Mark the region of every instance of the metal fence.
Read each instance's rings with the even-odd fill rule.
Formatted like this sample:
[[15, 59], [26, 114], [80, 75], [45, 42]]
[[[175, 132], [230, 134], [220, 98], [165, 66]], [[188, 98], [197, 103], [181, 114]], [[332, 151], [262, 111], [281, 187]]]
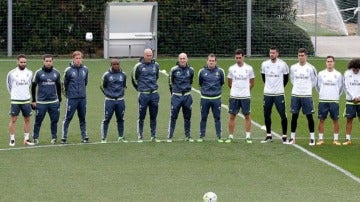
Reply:
[[[66, 54], [78, 49], [88, 52], [99, 57], [103, 57], [104, 15], [106, 0], [90, 0], [86, 1], [80, 0], [68, 1], [60, 0], [47, 0], [43, 1], [27, 0], [4, 0], [0, 2], [0, 33], [0, 56], [11, 56], [22, 52], [28, 54], [32, 54], [36, 55], [45, 53], [60, 54]], [[250, 21], [259, 15], [270, 16], [272, 12], [265, 9], [270, 6], [282, 8], [282, 1], [252, 0], [243, 1], [235, 0], [220, 1], [212, 0], [207, 1], [173, 0], [159, 0], [159, 13], [158, 32], [160, 36], [159, 44], [164, 43], [173, 47], [185, 46], [196, 43], [200, 46], [207, 46], [215, 43], [216, 46], [229, 46], [236, 42], [235, 46], [246, 50], [249, 56], [250, 54], [259, 55], [264, 54], [256, 49], [262, 41], [258, 41], [254, 40], [254, 35], [260, 36], [277, 35], [268, 31], [272, 29], [257, 29], [258, 31], [254, 33], [255, 28], [259, 26], [271, 28], [272, 24], [267, 19], [254, 21]], [[225, 12], [229, 16], [234, 15], [238, 21], [247, 22], [241, 25], [246, 27], [246, 32], [240, 33], [232, 27], [218, 26], [223, 24], [218, 21]], [[187, 21], [192, 22], [200, 19], [199, 16], [208, 11], [204, 9], [212, 9], [217, 12], [210, 12], [210, 16], [205, 16], [199, 26], [198, 32], [185, 32], [190, 27], [173, 26], [178, 21]], [[212, 28], [211, 33], [204, 33], [207, 37], [204, 43], [191, 40], [201, 32], [201, 23], [217, 25]], [[284, 47], [293, 46], [298, 47], [300, 43], [283, 40], [279, 40], [275, 38], [267, 43], [279, 44]], [[161, 10], [180, 12], [177, 19], [164, 18], [161, 14]], [[219, 43], [212, 40], [211, 35], [231, 36], [232, 40]], [[173, 29], [174, 36], [170, 39], [163, 36], [164, 29]], [[191, 13], [183, 15], [181, 9], [189, 6], [194, 5]], [[85, 32], [93, 32], [93, 41], [91, 42], [85, 40]], [[295, 37], [297, 33], [285, 33], [288, 38]], [[158, 54], [169, 54], [166, 52], [158, 52]], [[322, 1], [315, 0], [318, 4]], [[276, 1], [276, 5], [270, 5]], [[236, 22], [233, 26], [239, 26]], [[241, 8], [234, 7], [241, 5]], [[160, 46], [158, 50], [163, 50]], [[226, 18], [220, 19], [226, 21]], [[197, 54], [196, 51], [192, 54]]]

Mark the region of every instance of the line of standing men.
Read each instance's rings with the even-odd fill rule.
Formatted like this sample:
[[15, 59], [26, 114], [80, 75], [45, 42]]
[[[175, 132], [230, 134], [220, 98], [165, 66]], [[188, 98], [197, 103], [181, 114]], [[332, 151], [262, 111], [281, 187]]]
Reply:
[[[62, 125], [62, 133], [61, 144], [67, 144], [67, 135], [69, 125], [76, 110], [79, 118], [81, 134], [81, 142], [88, 144], [89, 140], [86, 129], [86, 87], [88, 79], [88, 68], [82, 64], [83, 55], [79, 50], [72, 53], [72, 61], [69, 66], [65, 70], [63, 81], [63, 87], [61, 87], [60, 71], [53, 67], [53, 57], [47, 54], [43, 56], [43, 67], [36, 71], [34, 77], [32, 71], [26, 68], [27, 59], [25, 55], [21, 54], [17, 56], [17, 66], [7, 74], [6, 85], [11, 97], [10, 120], [9, 126], [10, 138], [9, 146], [15, 146], [15, 127], [18, 116], [21, 112], [24, 118], [24, 145], [34, 145], [39, 143], [39, 133], [41, 125], [46, 113], [49, 113], [50, 118], [51, 138], [51, 144], [57, 143], [57, 125], [60, 113], [61, 89], [63, 89], [66, 97], [65, 111], [65, 116]], [[30, 133], [30, 117], [34, 109], [36, 114], [33, 133], [33, 142], [29, 139]]]
[[[261, 71], [263, 80], [265, 84], [264, 91], [264, 116], [267, 136], [261, 143], [272, 142], [271, 125], [271, 109], [274, 102], [276, 107], [280, 115], [283, 134], [282, 139], [284, 144], [295, 144], [297, 124], [297, 122], [301, 108], [303, 113], [307, 118], [310, 137], [309, 146], [325, 144], [324, 137], [324, 123], [329, 113], [333, 122], [333, 145], [351, 145], [352, 120], [356, 117], [360, 118], [360, 79], [360, 74], [358, 74], [360, 67], [360, 58], [352, 59], [348, 64], [348, 69], [344, 72], [344, 79], [342, 74], [335, 69], [335, 58], [332, 56], [327, 56], [326, 61], [326, 68], [317, 74], [315, 67], [307, 62], [307, 50], [301, 47], [298, 51], [298, 63], [291, 66], [290, 71], [286, 63], [277, 58], [280, 51], [275, 47], [271, 47], [269, 53], [270, 59], [262, 63]], [[285, 111], [284, 88], [288, 80], [288, 74], [290, 74], [290, 80], [293, 85], [291, 93], [291, 99], [290, 110], [292, 114], [290, 139], [286, 143], [287, 120]], [[338, 122], [339, 116], [339, 102], [341, 94], [345, 90], [346, 96], [346, 106], [344, 114], [347, 120], [346, 125], [346, 129], [345, 142], [341, 143], [339, 140], [339, 126]], [[313, 117], [314, 110], [312, 89], [315, 87], [319, 94], [318, 113], [319, 124], [318, 127], [319, 135], [318, 142], [315, 143], [315, 125]]]
[[[262, 63], [261, 70], [262, 79], [264, 83], [264, 103], [263, 108], [266, 131], [266, 137], [261, 143], [272, 142], [271, 125], [271, 111], [274, 104], [281, 118], [282, 133], [282, 140], [284, 144], [295, 144], [298, 117], [301, 109], [308, 121], [308, 126], [310, 137], [309, 146], [324, 144], [323, 134], [324, 130], [324, 122], [329, 113], [334, 125], [334, 139], [333, 144], [340, 145], [338, 138], [339, 128], [338, 124], [339, 112], [339, 101], [344, 86], [347, 100], [345, 114], [347, 120], [345, 141], [342, 145], [350, 145], [351, 141], [352, 121], [355, 116], [360, 117], [360, 95], [358, 75], [360, 64], [360, 59], [354, 59], [349, 62], [347, 71], [343, 80], [341, 73], [334, 69], [335, 57], [328, 56], [326, 62], [326, 69], [317, 74], [316, 68], [307, 61], [307, 50], [303, 48], [298, 49], [298, 62], [292, 65], [290, 69], [284, 61], [278, 58], [279, 54], [278, 48], [272, 46], [269, 51], [270, 59]], [[239, 48], [235, 53], [236, 64], [230, 67], [227, 78], [230, 90], [229, 109], [229, 137], [224, 141], [228, 143], [232, 142], [234, 135], [235, 119], [240, 110], [245, 117], [245, 141], [252, 144], [251, 133], [250, 102], [251, 96], [250, 92], [254, 85], [255, 74], [252, 67], [244, 62], [245, 52]], [[207, 118], [211, 107], [215, 123], [216, 138], [219, 143], [224, 142], [221, 138], [221, 123], [220, 119], [221, 109], [221, 95], [224, 82], [224, 70], [216, 65], [216, 58], [215, 54], [209, 54], [206, 66], [199, 70], [198, 77], [201, 95], [200, 108], [201, 106], [200, 137], [196, 142], [204, 142]], [[176, 67], [171, 68], [169, 78], [170, 90], [172, 94], [170, 122], [169, 127], [168, 142], [172, 142], [173, 133], [180, 108], [183, 106], [185, 141], [194, 142], [189, 134], [192, 101], [190, 91], [193, 75], [193, 71], [187, 62], [187, 57], [185, 53], [180, 53]], [[292, 85], [290, 112], [292, 113], [290, 138], [287, 142], [287, 132], [288, 122], [286, 114], [285, 97], [285, 88], [289, 79], [289, 74]], [[319, 93], [318, 115], [319, 123], [319, 140], [315, 144], [315, 125], [313, 116], [314, 110], [312, 90], [315, 86]], [[172, 89], [176, 84], [186, 86], [186, 90], [180, 90], [173, 92]], [[188, 72], [188, 79], [183, 73]]]
[[[269, 51], [270, 59], [261, 64], [261, 74], [264, 85], [264, 115], [266, 130], [266, 137], [261, 143], [272, 142], [271, 125], [271, 112], [274, 104], [279, 113], [281, 120], [283, 144], [295, 144], [295, 139], [298, 117], [301, 108], [306, 116], [310, 135], [309, 145], [315, 145], [315, 128], [313, 117], [314, 109], [312, 97], [312, 88], [316, 87], [319, 92], [319, 140], [316, 144], [321, 145], [325, 143], [323, 138], [324, 128], [324, 122], [329, 112], [334, 126], [334, 145], [341, 145], [338, 139], [339, 98], [343, 91], [344, 84], [346, 95], [346, 141], [343, 145], [351, 144], [352, 119], [360, 114], [360, 98], [358, 74], [360, 66], [360, 59], [354, 59], [349, 62], [344, 81], [342, 75], [334, 69], [335, 57], [328, 56], [326, 62], [326, 69], [317, 74], [315, 67], [308, 63], [306, 49], [302, 48], [298, 49], [298, 63], [292, 65], [290, 69], [284, 61], [278, 58], [279, 50], [275, 47], [271, 47]], [[17, 59], [17, 67], [9, 72], [7, 76], [7, 87], [11, 96], [10, 122], [9, 126], [10, 136], [9, 146], [15, 146], [15, 123], [21, 110], [24, 117], [24, 145], [37, 145], [41, 125], [47, 111], [51, 121], [51, 143], [55, 144], [57, 140], [57, 123], [60, 115], [61, 89], [60, 73], [52, 66], [53, 60], [52, 55], [43, 55], [44, 66], [32, 76], [32, 72], [26, 68], [26, 55], [19, 55]], [[156, 125], [158, 110], [159, 96], [158, 91], [159, 65], [153, 58], [153, 53], [151, 49], [145, 49], [144, 55], [134, 67], [131, 76], [133, 85], [138, 92], [138, 117], [137, 126], [138, 142], [143, 142], [143, 129], [147, 108], [149, 108], [150, 117], [151, 141], [160, 142], [156, 136]], [[245, 118], [246, 143], [252, 143], [251, 134], [250, 101], [255, 75], [252, 67], [244, 62], [245, 54], [243, 50], [239, 49], [235, 53], [236, 63], [229, 68], [227, 79], [230, 88], [229, 111], [229, 136], [224, 142], [229, 143], [233, 141], [236, 115], [241, 111]], [[86, 87], [88, 79], [88, 68], [82, 64], [82, 53], [76, 50], [73, 54], [73, 60], [65, 70], [63, 88], [66, 99], [66, 113], [63, 121], [61, 143], [66, 145], [69, 124], [77, 110], [81, 133], [81, 142], [88, 143], [89, 139], [86, 129]], [[176, 66], [171, 68], [169, 78], [169, 85], [171, 96], [171, 111], [168, 130], [168, 137], [167, 142], [172, 142], [177, 119], [181, 108], [184, 116], [185, 141], [194, 142], [190, 134], [192, 103], [191, 91], [194, 74], [194, 70], [188, 63], [188, 59], [186, 53], [180, 53]], [[225, 82], [225, 75], [224, 70], [216, 65], [216, 58], [215, 54], [208, 54], [207, 63], [198, 73], [198, 81], [201, 88], [201, 106], [200, 138], [196, 142], [203, 142], [206, 132], [207, 117], [211, 108], [215, 124], [217, 142], [223, 143], [220, 117], [221, 113], [221, 101], [222, 87]], [[104, 111], [104, 118], [101, 125], [101, 142], [106, 143], [108, 125], [114, 113], [117, 119], [118, 135], [118, 141], [127, 142], [124, 137], [124, 126], [126, 75], [121, 69], [119, 59], [112, 59], [110, 63], [110, 69], [103, 74], [101, 89], [105, 96]], [[291, 99], [291, 139], [287, 142], [287, 120], [285, 106], [285, 92], [284, 88], [288, 82], [289, 76], [293, 85]], [[33, 134], [33, 143], [29, 140], [31, 108], [36, 111], [36, 115]], [[31, 94], [28, 89], [32, 83]]]

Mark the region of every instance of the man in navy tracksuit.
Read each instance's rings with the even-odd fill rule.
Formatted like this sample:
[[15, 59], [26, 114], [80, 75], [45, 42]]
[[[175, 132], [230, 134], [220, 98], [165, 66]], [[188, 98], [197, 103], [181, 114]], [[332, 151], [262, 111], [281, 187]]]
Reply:
[[198, 76], [199, 84], [201, 88], [201, 111], [200, 134], [200, 139], [197, 140], [197, 142], [203, 142], [206, 133], [206, 129], [207, 119], [209, 112], [210, 108], [211, 108], [213, 115], [215, 123], [216, 134], [218, 142], [224, 142], [221, 138], [221, 119], [220, 121], [221, 115], [221, 101], [222, 87], [224, 84], [225, 79], [225, 75], [224, 70], [216, 65], [216, 57], [214, 54], [210, 54], [208, 57], [206, 66], [199, 70]]
[[127, 77], [120, 67], [120, 59], [111, 59], [111, 66], [109, 70], [105, 72], [102, 78], [102, 84], [100, 87], [105, 96], [104, 113], [104, 118], [101, 124], [101, 142], [106, 144], [107, 140], [107, 136], [109, 123], [115, 111], [117, 121], [118, 137], [118, 142], [128, 142], [124, 138], [124, 122], [125, 104], [124, 95], [126, 87], [126, 81]]
[[87, 103], [86, 96], [86, 87], [88, 80], [88, 68], [82, 64], [82, 60], [83, 56], [80, 51], [75, 51], [72, 56], [73, 56], [73, 61], [70, 66], [65, 69], [64, 78], [63, 84], [66, 97], [66, 106], [65, 104], [66, 111], [62, 126], [62, 138], [61, 143], [66, 145], [69, 124], [73, 117], [76, 110], [79, 118], [81, 134], [81, 143], [88, 143], [89, 140], [86, 129], [86, 119], [85, 121], [86, 113], [86, 107]]
[[132, 73], [132, 83], [135, 88], [138, 92], [138, 117], [137, 128], [138, 142], [143, 142], [143, 131], [144, 121], [146, 114], [147, 107], [149, 107], [150, 121], [151, 137], [151, 141], [160, 142], [156, 138], [156, 126], [158, 110], [159, 96], [157, 91], [158, 85], [157, 81], [159, 77], [159, 64], [153, 60], [153, 53], [151, 49], [144, 49], [144, 57], [140, 58], [140, 60], [134, 67]]
[[[40, 69], [35, 72], [35, 76], [33, 77], [31, 90], [32, 96], [32, 101], [31, 106], [36, 110], [36, 114], [33, 132], [34, 143], [38, 144], [39, 133], [42, 122], [45, 117], [47, 111], [50, 117], [51, 125], [51, 143], [55, 144], [57, 140], [57, 126], [59, 119], [60, 114], [61, 90], [61, 78], [59, 71], [53, 67], [53, 58], [50, 54], [43, 55], [44, 66]], [[36, 87], [39, 89], [36, 92]]]
[[167, 142], [172, 142], [172, 140], [180, 108], [182, 108], [184, 120], [185, 140], [190, 142], [194, 142], [190, 135], [190, 131], [191, 121], [190, 123], [192, 112], [192, 104], [193, 102], [191, 94], [191, 90], [193, 81], [194, 73], [194, 69], [188, 65], [188, 59], [186, 53], [179, 53], [177, 65], [171, 68], [169, 76], [169, 84], [171, 95], [172, 93], [171, 100], [171, 107], [170, 122], [168, 132], [168, 138]]

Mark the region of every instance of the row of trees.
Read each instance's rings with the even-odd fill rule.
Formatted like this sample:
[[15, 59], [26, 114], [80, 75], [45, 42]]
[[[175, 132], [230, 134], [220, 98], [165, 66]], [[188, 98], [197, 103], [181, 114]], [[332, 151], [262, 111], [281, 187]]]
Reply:
[[[190, 52], [194, 54], [202, 55], [211, 52], [219, 54], [231, 54], [238, 47], [245, 48], [246, 36], [246, 1], [232, 0], [199, 0], [195, 1], [185, 0], [159, 0], [158, 33], [158, 53], [172, 55], [182, 51]], [[67, 54], [75, 49], [81, 48], [87, 50], [88, 45], [84, 38], [86, 32], [91, 31], [94, 35], [93, 48], [101, 57], [103, 46], [103, 35], [104, 13], [107, 0], [75, 0], [71, 1], [59, 0], [46, 0], [42, 1], [32, 0], [13, 0], [13, 51], [37, 54], [47, 53], [60, 54]], [[279, 46], [283, 53], [294, 53], [300, 46], [307, 47], [312, 53], [313, 49], [310, 39], [304, 31], [294, 25], [296, 11], [292, 9], [292, 0], [253, 0], [252, 43], [257, 45], [252, 47], [253, 54], [266, 54], [269, 46], [274, 45]], [[0, 15], [0, 52], [6, 52], [7, 42], [7, 15]], [[0, 7], [1, 13], [7, 13], [7, 1], [0, 1]]]

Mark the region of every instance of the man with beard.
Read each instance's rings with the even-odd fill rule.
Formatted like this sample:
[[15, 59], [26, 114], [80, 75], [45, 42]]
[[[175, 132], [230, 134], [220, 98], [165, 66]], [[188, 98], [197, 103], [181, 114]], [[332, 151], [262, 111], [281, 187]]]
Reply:
[[17, 56], [17, 66], [7, 74], [7, 79], [6, 81], [7, 89], [10, 94], [11, 99], [10, 120], [9, 126], [10, 138], [9, 146], [15, 146], [15, 131], [16, 127], [15, 127], [18, 116], [21, 110], [21, 112], [24, 118], [24, 145], [35, 145], [29, 140], [30, 124], [30, 117], [32, 113], [31, 102], [30, 89], [33, 72], [26, 68], [26, 64], [27, 60], [25, 54], [21, 54]]
[[61, 90], [61, 85], [60, 72], [53, 67], [53, 57], [46, 53], [43, 57], [43, 67], [36, 71], [33, 78], [32, 83], [31, 91], [32, 95], [32, 107], [36, 112], [33, 134], [34, 143], [38, 144], [39, 140], [38, 139], [41, 126], [47, 111], [50, 117], [51, 127], [51, 144], [55, 144], [57, 140], [57, 127], [59, 119], [60, 114]]

